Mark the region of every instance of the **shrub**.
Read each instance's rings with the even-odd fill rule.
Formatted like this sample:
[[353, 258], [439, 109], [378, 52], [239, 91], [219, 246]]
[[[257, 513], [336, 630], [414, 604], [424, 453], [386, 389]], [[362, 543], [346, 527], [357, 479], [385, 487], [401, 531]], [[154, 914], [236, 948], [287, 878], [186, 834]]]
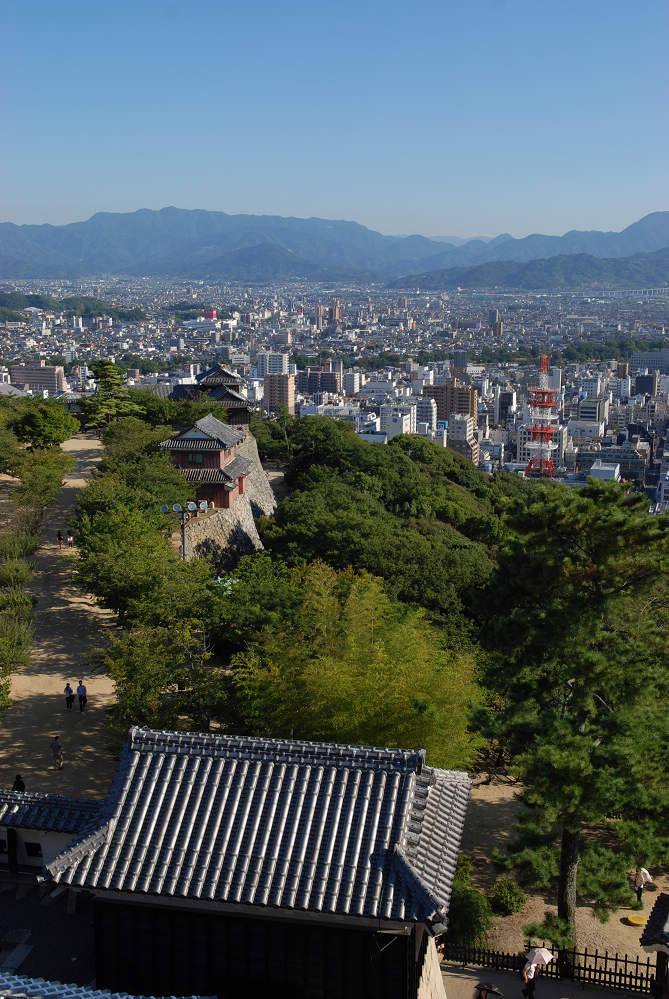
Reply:
[[4, 564], [0, 564], [0, 588], [9, 587], [17, 587], [26, 585], [30, 580], [34, 571], [32, 565], [20, 559], [10, 558]]
[[492, 921], [492, 911], [488, 898], [471, 886], [472, 858], [465, 853], [460, 853], [458, 858], [449, 909], [448, 926], [446, 942], [455, 945], [474, 945], [481, 946], [485, 943]]
[[511, 915], [522, 911], [526, 905], [527, 897], [525, 893], [522, 889], [515, 881], [510, 878], [499, 878], [492, 887], [491, 900], [493, 911], [502, 915]]
[[480, 892], [475, 889], [462, 884], [454, 883], [450, 903], [446, 939], [449, 944], [484, 946], [492, 921], [492, 911], [488, 899]]
[[14, 586], [0, 590], [0, 611], [10, 611], [19, 618], [24, 617], [29, 617], [36, 602], [35, 598], [26, 592], [20, 587]]
[[17, 560], [33, 553], [39, 546], [41, 539], [40, 534], [38, 530], [25, 529], [17, 529], [0, 533], [0, 558], [10, 560]]
[[529, 947], [547, 944], [551, 949], [572, 949], [575, 945], [572, 928], [566, 920], [558, 918], [555, 914], [545, 910], [543, 921], [530, 923], [523, 927]]

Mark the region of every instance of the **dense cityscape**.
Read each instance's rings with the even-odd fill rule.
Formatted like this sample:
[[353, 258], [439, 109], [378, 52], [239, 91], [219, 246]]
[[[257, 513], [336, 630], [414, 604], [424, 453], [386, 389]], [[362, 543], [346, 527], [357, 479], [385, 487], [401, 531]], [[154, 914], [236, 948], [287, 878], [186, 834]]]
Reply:
[[[16, 282], [3, 288], [5, 302], [29, 301], [25, 296], [45, 296], [63, 308], [31, 306], [0, 325], [0, 377], [5, 386], [64, 399], [76, 410], [77, 398], [96, 389], [89, 365], [98, 358], [118, 362], [126, 369], [129, 386], [148, 387], [164, 397], [186, 395], [212, 365], [222, 365], [239, 377], [239, 389], [252, 411], [276, 414], [283, 405], [292, 416], [322, 415], [352, 423], [362, 439], [382, 445], [401, 433], [419, 434], [455, 451], [489, 474], [501, 469], [523, 474], [534, 454], [528, 392], [536, 383], [540, 354], [550, 355], [549, 387], [555, 390], [555, 424], [552, 434], [552, 476], [571, 485], [583, 485], [588, 477], [631, 481], [646, 493], [654, 511], [666, 510], [669, 497], [669, 449], [666, 438], [669, 398], [669, 350], [666, 346], [667, 300], [662, 295], [508, 294], [474, 292], [398, 294], [382, 288], [318, 287], [304, 283], [248, 288], [212, 284], [102, 278], [75, 282]], [[134, 321], [117, 319], [119, 313], [144, 316]]]

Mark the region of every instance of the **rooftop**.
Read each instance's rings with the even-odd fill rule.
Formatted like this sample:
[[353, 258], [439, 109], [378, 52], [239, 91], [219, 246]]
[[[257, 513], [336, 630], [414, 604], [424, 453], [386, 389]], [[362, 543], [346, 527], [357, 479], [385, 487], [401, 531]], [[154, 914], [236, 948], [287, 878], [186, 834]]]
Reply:
[[113, 786], [96, 828], [72, 843], [47, 869], [55, 882], [108, 891], [403, 921], [440, 921], [447, 912], [470, 789], [467, 774], [426, 767], [423, 752], [203, 734], [163, 732], [132, 728]]
[[124, 993], [112, 993], [107, 990], [97, 990], [89, 986], [76, 985], [46, 980], [42, 978], [33, 978], [5, 973], [0, 968], [0, 996], [9, 999], [146, 999], [146, 997], [132, 997]]
[[216, 419], [211, 413], [196, 422], [193, 427], [165, 441], [161, 442], [160, 447], [170, 450], [210, 450], [229, 449], [243, 442], [246, 436], [243, 432], [229, 426]]
[[669, 954], [669, 894], [661, 892], [656, 899], [640, 939], [641, 944], [648, 953], [661, 952]]
[[69, 833], [79, 835], [95, 825], [101, 803], [95, 800], [74, 798], [33, 792], [22, 792], [0, 789], [0, 826]]

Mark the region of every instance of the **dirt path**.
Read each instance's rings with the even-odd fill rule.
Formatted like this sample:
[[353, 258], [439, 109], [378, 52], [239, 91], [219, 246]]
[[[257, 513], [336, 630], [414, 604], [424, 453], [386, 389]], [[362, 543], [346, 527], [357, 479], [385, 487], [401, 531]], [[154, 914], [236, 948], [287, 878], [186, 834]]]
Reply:
[[[473, 879], [477, 887], [484, 890], [495, 880], [497, 873], [490, 859], [494, 848], [505, 849], [513, 832], [513, 824], [521, 806], [515, 796], [519, 787], [502, 781], [495, 781], [490, 785], [481, 785], [473, 789], [461, 848], [474, 859]], [[638, 956], [645, 961], [648, 955], [640, 948], [639, 939], [642, 928], [627, 924], [627, 916], [633, 910], [623, 907], [610, 916], [608, 923], [603, 924], [594, 916], [591, 905], [578, 905], [576, 916], [577, 934], [579, 949], [598, 950]], [[521, 951], [525, 941], [524, 926], [529, 923], [542, 921], [546, 910], [557, 911], [541, 895], [529, 896], [524, 912], [512, 916], [496, 918], [488, 942], [492, 949], [513, 953]], [[659, 891], [669, 891], [669, 870], [654, 865], [650, 857], [646, 865], [654, 878], [654, 887], [644, 892], [644, 912], [646, 919]]]
[[[74, 581], [75, 550], [59, 550], [56, 535], [59, 529], [64, 533], [68, 529], [77, 494], [91, 475], [103, 449], [98, 439], [78, 434], [63, 445], [63, 450], [74, 455], [76, 466], [66, 481], [57, 502], [47, 513], [42, 543], [35, 556], [36, 570], [30, 588], [36, 599], [33, 648], [30, 666], [13, 676], [11, 691], [13, 703], [4, 718], [0, 732], [0, 786], [11, 787], [16, 773], [22, 773], [27, 790], [80, 796], [105, 796], [116, 762], [107, 747], [108, 739], [104, 726], [104, 711], [114, 695], [111, 681], [106, 675], [95, 675], [82, 665], [91, 649], [105, 642], [109, 629], [114, 626], [114, 614], [100, 608], [77, 588]], [[81, 676], [85, 677], [89, 698], [85, 712], [65, 710], [64, 688], [68, 679], [75, 689]], [[64, 750], [65, 765], [61, 771], [54, 771], [49, 744], [54, 734], [59, 734]]]

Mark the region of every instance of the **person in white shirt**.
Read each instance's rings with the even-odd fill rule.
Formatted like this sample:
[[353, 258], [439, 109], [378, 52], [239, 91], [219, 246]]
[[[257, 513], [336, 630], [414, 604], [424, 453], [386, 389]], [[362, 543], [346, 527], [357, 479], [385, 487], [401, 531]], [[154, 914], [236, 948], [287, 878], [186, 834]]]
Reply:
[[79, 684], [77, 688], [77, 693], [79, 700], [80, 711], [83, 712], [86, 705], [87, 699], [87, 689], [82, 679], [81, 678]]
[[536, 983], [535, 977], [537, 965], [528, 961], [525, 965], [522, 972], [525, 986], [522, 990], [522, 994], [528, 999], [534, 999]]

